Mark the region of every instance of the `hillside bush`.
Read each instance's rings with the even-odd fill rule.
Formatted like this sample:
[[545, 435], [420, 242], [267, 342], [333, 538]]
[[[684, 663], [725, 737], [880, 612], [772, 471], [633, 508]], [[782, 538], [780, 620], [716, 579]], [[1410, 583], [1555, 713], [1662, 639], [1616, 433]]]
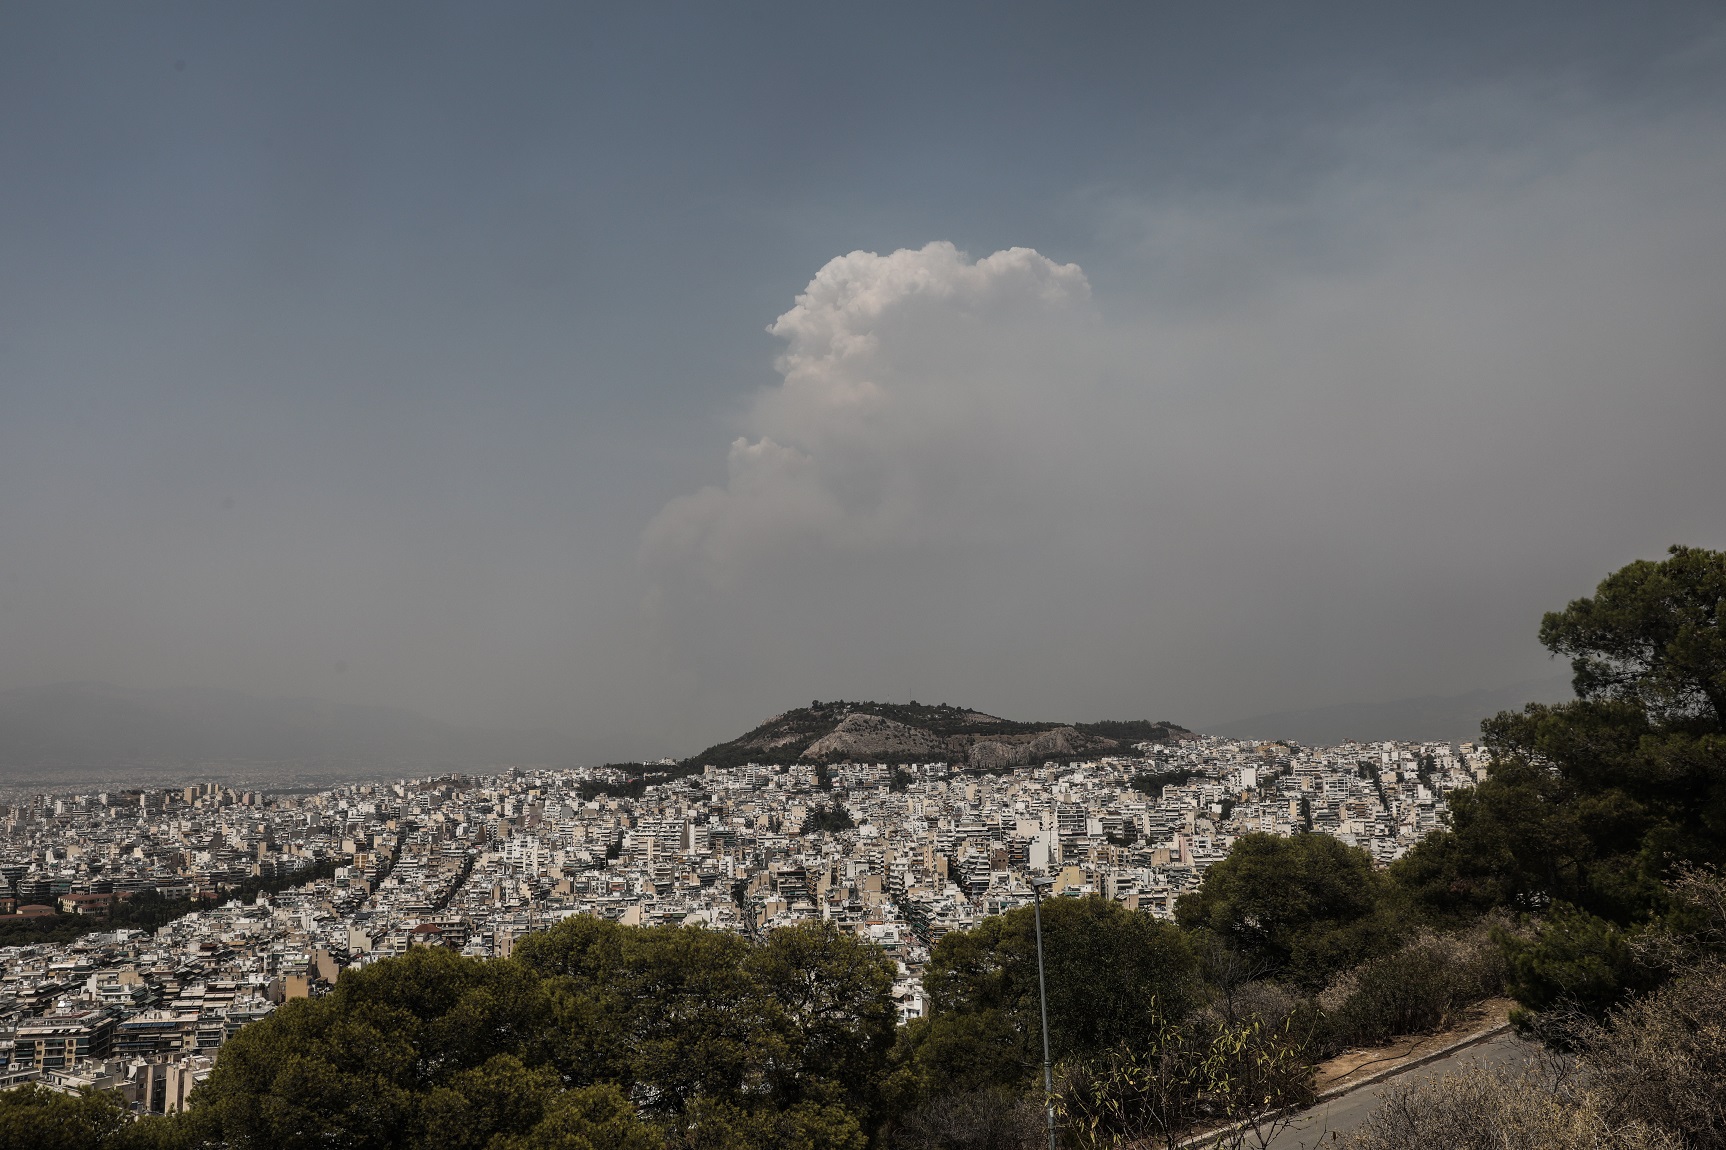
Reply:
[[1643, 1124], [1615, 1125], [1603, 1113], [1597, 1096], [1557, 1091], [1542, 1077], [1473, 1066], [1455, 1074], [1390, 1088], [1382, 1105], [1346, 1144], [1350, 1150], [1564, 1150], [1686, 1150], [1685, 1144], [1663, 1129]]
[[1464, 933], [1449, 935], [1424, 933], [1393, 953], [1374, 958], [1338, 979], [1319, 999], [1325, 1015], [1324, 1035], [1331, 1049], [1378, 1045], [1398, 1036], [1431, 1033], [1454, 1021], [1466, 1007], [1504, 992], [1506, 968], [1502, 947], [1488, 927], [1482, 925]]
[[1314, 1099], [1315, 1070], [1306, 1055], [1306, 1040], [1286, 1022], [1279, 1026], [1256, 1020], [1234, 1023], [1203, 1013], [1179, 1024], [1160, 1020], [1148, 1042], [1138, 1048], [1122, 1044], [1093, 1059], [1062, 1065], [1055, 1097], [1069, 1144], [1087, 1150], [1124, 1146], [1176, 1148], [1200, 1130], [1217, 1131], [1210, 1147], [1234, 1147], [1267, 1143]]
[[1038, 1150], [1047, 1143], [1045, 1111], [1035, 1093], [1021, 1094], [1009, 1089], [997, 1088], [957, 1093], [939, 1097], [904, 1116], [896, 1126], [887, 1142], [895, 1150]]
[[1620, 1124], [1645, 1123], [1668, 1131], [1696, 1150], [1716, 1150], [1726, 1146], [1726, 966], [1709, 959], [1682, 974], [1655, 993], [1632, 1001], [1615, 1012], [1606, 1024], [1589, 1026], [1574, 1038], [1578, 1056], [1607, 1120]]
[[1476, 1068], [1441, 1079], [1395, 1089], [1353, 1142], [1354, 1150], [1429, 1150], [1436, 1146], [1486, 1150], [1555, 1150], [1562, 1147], [1597, 1147], [1603, 1150], [1719, 1150], [1726, 1145], [1726, 966], [1711, 960], [1683, 974], [1659, 990], [1612, 1012], [1603, 1024], [1578, 1013], [1564, 1042], [1575, 1055], [1554, 1062], [1551, 1069], [1520, 1074]]
[[1634, 997], [1598, 1018], [1580, 1003], [1550, 1008], [1534, 1020], [1538, 1034], [1564, 1053], [1544, 1055], [1524, 1074], [1476, 1069], [1438, 1081], [1396, 1089], [1353, 1142], [1355, 1150], [1429, 1150], [1433, 1146], [1526, 1150], [1576, 1146], [1623, 1150], [1726, 1150], [1726, 964], [1719, 953], [1726, 944], [1726, 882], [1716, 872], [1691, 868], [1666, 885], [1681, 930], [1657, 931], [1644, 940], [1643, 954], [1660, 957], [1671, 977], [1658, 989]]

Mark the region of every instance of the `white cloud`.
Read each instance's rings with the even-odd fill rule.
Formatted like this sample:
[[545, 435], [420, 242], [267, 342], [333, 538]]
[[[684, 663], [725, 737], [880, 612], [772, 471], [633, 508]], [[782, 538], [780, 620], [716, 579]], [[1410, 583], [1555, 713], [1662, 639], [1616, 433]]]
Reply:
[[670, 502], [646, 529], [644, 551], [655, 569], [690, 574], [719, 587], [734, 582], [747, 567], [809, 545], [854, 552], [922, 541], [960, 526], [952, 521], [978, 510], [967, 498], [979, 450], [1046, 408], [1072, 364], [1058, 353], [1089, 323], [1089, 286], [1077, 265], [1056, 263], [1027, 248], [1012, 248], [974, 261], [947, 242], [881, 255], [859, 251], [831, 260], [768, 330], [787, 343], [776, 365], [784, 380], [755, 397], [745, 421], [746, 434], [730, 444], [727, 482]]

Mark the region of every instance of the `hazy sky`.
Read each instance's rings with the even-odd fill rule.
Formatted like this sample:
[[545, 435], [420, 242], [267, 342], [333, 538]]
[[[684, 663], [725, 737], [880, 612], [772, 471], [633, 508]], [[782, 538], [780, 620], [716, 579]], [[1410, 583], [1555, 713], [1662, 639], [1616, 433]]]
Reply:
[[683, 754], [812, 697], [942, 700], [1027, 718], [1164, 717], [1192, 725], [1270, 710], [1490, 687], [1554, 672], [1534, 638], [1540, 614], [1672, 542], [1726, 547], [1726, 25], [1717, 4], [1393, 4], [862, 5], [5, 4], [0, 13], [0, 688], [76, 679], [144, 686], [205, 685], [411, 707], [455, 722], [562, 726], [598, 756]]

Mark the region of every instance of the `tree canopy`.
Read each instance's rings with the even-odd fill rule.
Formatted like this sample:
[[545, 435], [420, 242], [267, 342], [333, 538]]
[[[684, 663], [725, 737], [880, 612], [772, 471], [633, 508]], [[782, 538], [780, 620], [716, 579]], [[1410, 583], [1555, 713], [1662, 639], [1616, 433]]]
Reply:
[[0, 1146], [37, 1148], [41, 1150], [84, 1150], [108, 1143], [125, 1131], [130, 1119], [118, 1095], [111, 1093], [68, 1095], [56, 1092], [36, 1084], [0, 1093]]
[[1667, 561], [1635, 561], [1600, 582], [1595, 597], [1576, 599], [1562, 611], [1549, 613], [1543, 618], [1540, 639], [1552, 652], [1572, 658], [1573, 688], [1580, 699], [1621, 701], [1639, 707], [1653, 723], [1716, 733], [1726, 726], [1726, 634], [1721, 631], [1721, 615], [1726, 612], [1726, 553], [1674, 545]]
[[[970, 930], [946, 934], [935, 948], [923, 977], [931, 1015], [911, 1024], [897, 1057], [923, 1095], [938, 1086], [944, 1091], [1020, 1085], [1033, 1079], [1042, 1060], [1033, 907], [1024, 907], [985, 919]], [[1182, 1017], [1196, 999], [1195, 960], [1180, 930], [1103, 898], [1047, 899], [1042, 908], [1051, 1044], [1055, 1058], [1088, 1057], [1120, 1042], [1140, 1042], [1161, 1017]]]
[[1425, 839], [1391, 869], [1396, 881], [1437, 914], [1462, 917], [1495, 906], [1542, 914], [1544, 924], [1532, 943], [1511, 943], [1519, 997], [1534, 1005], [1569, 996], [1601, 1009], [1633, 986], [1624, 940], [1668, 910], [1662, 884], [1681, 866], [1726, 864], [1726, 640], [1719, 623], [1726, 606], [1726, 553], [1674, 546], [1664, 562], [1634, 562], [1602, 580], [1596, 592], [1544, 617], [1540, 639], [1552, 652], [1571, 658], [1576, 701], [1500, 714], [1483, 725], [1494, 762], [1481, 786], [1450, 796], [1450, 827]]
[[1322, 833], [1299, 833], [1289, 838], [1258, 832], [1239, 837], [1227, 857], [1210, 868], [1200, 889], [1177, 900], [1177, 920], [1186, 929], [1208, 931], [1262, 972], [1279, 975], [1307, 989], [1317, 989], [1337, 973], [1395, 944], [1401, 931], [1388, 886], [1367, 853]]
[[876, 1086], [894, 1037], [891, 968], [874, 948], [821, 922], [775, 930], [758, 946], [727, 933], [684, 927], [633, 928], [579, 916], [522, 941], [511, 960], [476, 960], [428, 947], [345, 974], [329, 996], [292, 1002], [230, 1039], [192, 1111], [196, 1136], [238, 1148], [342, 1146], [363, 1150], [428, 1146], [454, 1150], [606, 1147], [633, 1150], [672, 1145], [853, 1147], [876, 1116]]

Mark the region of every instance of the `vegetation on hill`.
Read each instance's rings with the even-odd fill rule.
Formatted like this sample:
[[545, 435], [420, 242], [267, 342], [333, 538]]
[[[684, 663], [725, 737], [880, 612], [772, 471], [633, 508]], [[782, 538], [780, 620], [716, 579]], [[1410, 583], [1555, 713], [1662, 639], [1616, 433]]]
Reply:
[[854, 827], [855, 823], [848, 809], [842, 805], [836, 804], [829, 806], [819, 806], [812, 810], [805, 819], [801, 829], [801, 834], [828, 833], [837, 833]]
[[1167, 742], [1185, 732], [1185, 729], [1169, 722], [1141, 720], [1129, 720], [1074, 724], [1076, 730], [1085, 735], [1114, 742], [1123, 749], [1142, 743], [1156, 743]]
[[127, 899], [116, 902], [108, 915], [83, 915], [63, 912], [35, 917], [8, 917], [0, 922], [0, 946], [21, 946], [55, 942], [68, 942], [91, 933], [121, 929], [151, 930], [208, 905], [194, 899], [165, 899], [152, 890], [138, 893]]
[[855, 757], [860, 761], [899, 764], [932, 760], [938, 756], [963, 766], [970, 746], [983, 741], [1023, 742], [1056, 731], [1071, 731], [1070, 751], [1051, 753], [1052, 758], [1069, 758], [1079, 754], [1125, 753], [1140, 742], [1165, 742], [1187, 732], [1172, 723], [1138, 720], [1075, 724], [1017, 722], [946, 704], [815, 701], [810, 706], [782, 713], [736, 739], [710, 747], [678, 765], [677, 773], [697, 773], [703, 766], [732, 767], [753, 763], [787, 765], [812, 761], [810, 747], [838, 731], [848, 718], [868, 715], [909, 729], [916, 735], [897, 747], [890, 739]]
[[[1450, 824], [1382, 873], [1357, 852], [1320, 836], [1243, 836], [1176, 915], [1199, 954], [1210, 1010], [1249, 1017], [1278, 1033], [1300, 1032], [1307, 1057], [1437, 1026], [1460, 1005], [1504, 988], [1520, 1002], [1523, 1029], [1573, 1053], [1561, 1077], [1536, 1083], [1487, 1075], [1404, 1094], [1360, 1138], [1362, 1150], [1400, 1150], [1431, 1146], [1726, 1147], [1726, 1050], [1719, 1040], [1726, 891], [1718, 869], [1726, 858], [1726, 554], [1676, 546], [1664, 561], [1633, 563], [1603, 580], [1596, 592], [1544, 617], [1540, 640], [1572, 663], [1576, 701], [1493, 716], [1483, 726], [1494, 762], [1481, 785], [1450, 795]], [[1078, 1063], [1062, 1094], [1081, 1145], [1140, 1139], [1171, 1146], [1181, 1134], [1180, 1099], [1202, 1095], [1200, 1071], [1169, 1072], [1166, 1040]], [[1268, 1105], [1259, 1116], [1274, 1123], [1280, 1110]]]
[[71, 941], [88, 934], [125, 929], [150, 931], [193, 912], [206, 909], [225, 899], [253, 900], [260, 893], [275, 893], [321, 879], [332, 878], [339, 862], [328, 858], [301, 870], [269, 880], [253, 876], [236, 885], [226, 887], [210, 898], [167, 899], [154, 890], [144, 890], [118, 900], [103, 914], [77, 914], [60, 912], [50, 915], [0, 918], [0, 947]]
[[1476, 1069], [1437, 1081], [1396, 1089], [1351, 1143], [1352, 1150], [1427, 1150], [1439, 1146], [1486, 1150], [1544, 1150], [1561, 1147], [1597, 1147], [1606, 1150], [1715, 1150], [1726, 1145], [1726, 976], [1721, 944], [1726, 943], [1726, 881], [1715, 871], [1685, 870], [1663, 887], [1669, 908], [1681, 912], [1682, 928], [1668, 923], [1647, 931], [1638, 939], [1637, 958], [1667, 976], [1662, 987], [1617, 1006], [1598, 1019], [1574, 1010], [1548, 1011], [1538, 1029], [1568, 1054], [1521, 1069]]
[[1189, 781], [1198, 776], [1198, 772], [1188, 769], [1177, 768], [1173, 769], [1144, 772], [1135, 775], [1131, 781], [1134, 789], [1154, 799], [1161, 799], [1164, 787], [1185, 785]]

